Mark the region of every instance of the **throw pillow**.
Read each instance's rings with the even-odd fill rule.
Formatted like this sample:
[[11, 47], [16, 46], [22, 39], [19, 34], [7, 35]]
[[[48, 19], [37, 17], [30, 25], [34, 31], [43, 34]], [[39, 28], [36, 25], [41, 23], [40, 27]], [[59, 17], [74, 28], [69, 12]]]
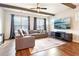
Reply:
[[19, 35], [23, 37], [24, 35], [21, 28], [20, 30], [19, 28], [18, 33], [21, 34]]

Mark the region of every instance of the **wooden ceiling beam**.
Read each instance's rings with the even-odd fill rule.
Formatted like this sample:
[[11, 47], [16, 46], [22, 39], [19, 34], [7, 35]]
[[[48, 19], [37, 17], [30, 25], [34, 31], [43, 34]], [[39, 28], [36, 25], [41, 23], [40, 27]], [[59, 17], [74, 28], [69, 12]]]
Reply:
[[1, 3], [0, 2], [0, 7], [10, 8], [15, 9], [27, 11], [36, 13], [48, 15], [54, 16], [56, 15], [51, 13], [45, 12], [41, 12], [43, 11], [38, 12], [34, 10], [29, 9], [21, 7], [14, 6]]
[[75, 7], [77, 6], [71, 3], [62, 3], [62, 4], [71, 8], [73, 9], [77, 8]]

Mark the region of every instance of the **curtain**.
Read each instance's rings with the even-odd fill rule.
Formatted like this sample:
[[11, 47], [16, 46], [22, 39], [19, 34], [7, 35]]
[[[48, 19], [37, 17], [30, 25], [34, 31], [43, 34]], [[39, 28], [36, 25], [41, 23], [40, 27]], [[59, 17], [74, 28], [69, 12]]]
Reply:
[[30, 16], [28, 16], [28, 30], [30, 30]]
[[10, 35], [10, 39], [14, 39], [15, 38], [15, 34], [14, 23], [14, 15], [12, 13], [11, 18], [11, 24]]
[[46, 25], [46, 18], [44, 18], [44, 30], [47, 30]]
[[37, 22], [36, 24], [37, 20], [36, 19], [38, 18], [34, 17], [34, 27], [33, 27], [35, 31], [37, 27]]

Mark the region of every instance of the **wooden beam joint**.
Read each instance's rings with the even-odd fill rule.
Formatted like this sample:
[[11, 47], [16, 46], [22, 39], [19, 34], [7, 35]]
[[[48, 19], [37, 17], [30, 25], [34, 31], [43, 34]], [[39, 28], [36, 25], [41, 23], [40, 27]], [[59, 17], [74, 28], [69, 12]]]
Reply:
[[77, 6], [71, 3], [62, 3], [62, 4], [71, 8], [73, 9], [77, 8], [75, 7]]

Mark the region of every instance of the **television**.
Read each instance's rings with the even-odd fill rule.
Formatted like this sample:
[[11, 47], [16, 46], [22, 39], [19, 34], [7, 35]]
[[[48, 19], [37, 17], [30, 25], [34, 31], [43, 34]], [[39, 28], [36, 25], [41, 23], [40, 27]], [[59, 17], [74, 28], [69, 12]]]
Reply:
[[70, 29], [71, 28], [70, 23], [70, 18], [68, 16], [67, 18], [59, 19], [55, 19], [54, 22], [54, 28], [57, 29]]

